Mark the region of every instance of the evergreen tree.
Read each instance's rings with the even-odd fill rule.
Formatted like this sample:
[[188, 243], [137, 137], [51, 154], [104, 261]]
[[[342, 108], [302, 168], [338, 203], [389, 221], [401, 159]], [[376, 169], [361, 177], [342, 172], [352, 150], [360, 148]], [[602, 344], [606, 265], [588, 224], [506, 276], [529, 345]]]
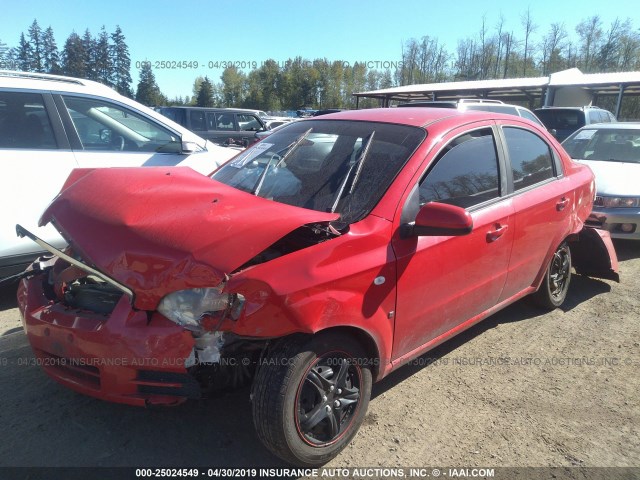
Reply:
[[9, 69], [9, 56], [10, 58], [11, 51], [7, 46], [7, 45], [0, 40], [0, 69]]
[[213, 85], [206, 75], [201, 84], [197, 97], [196, 105], [202, 107], [214, 107], [213, 92]]
[[111, 80], [113, 76], [112, 58], [110, 54], [109, 36], [103, 26], [97, 39], [94, 43], [94, 65], [95, 79], [100, 82], [113, 87]]
[[197, 97], [199, 93], [201, 86], [202, 82], [204, 81], [204, 77], [203, 76], [199, 76], [195, 78], [192, 89], [194, 106], [197, 99]]
[[86, 54], [82, 40], [76, 32], [72, 32], [66, 40], [62, 53], [62, 71], [65, 75], [82, 78], [87, 78], [87, 71]]
[[18, 65], [19, 70], [27, 72], [32, 71], [32, 49], [30, 43], [26, 39], [24, 33], [21, 33], [19, 44], [17, 49], [16, 58]]
[[45, 71], [44, 64], [43, 34], [41, 29], [36, 20], [34, 20], [28, 31], [29, 39], [29, 44], [31, 48], [31, 70], [37, 72], [41, 73]]
[[112, 43], [110, 47], [110, 55], [112, 68], [111, 71], [110, 84], [121, 94], [129, 97], [133, 96], [131, 85], [132, 81], [130, 73], [130, 58], [128, 48], [125, 42], [125, 38], [119, 26], [117, 26], [115, 31], [111, 36]]
[[58, 49], [54, 37], [52, 28], [50, 25], [43, 34], [43, 65], [46, 72], [53, 74], [57, 74], [61, 73], [60, 59]]
[[85, 78], [93, 80], [98, 80], [97, 75], [95, 62], [95, 58], [96, 42], [90, 32], [87, 28], [81, 40], [83, 48], [84, 55], [85, 69]]
[[148, 106], [156, 106], [165, 103], [165, 98], [160, 91], [155, 79], [155, 76], [152, 70], [150, 62], [144, 61], [140, 70], [140, 79], [137, 87], [136, 96], [136, 100], [141, 103]]

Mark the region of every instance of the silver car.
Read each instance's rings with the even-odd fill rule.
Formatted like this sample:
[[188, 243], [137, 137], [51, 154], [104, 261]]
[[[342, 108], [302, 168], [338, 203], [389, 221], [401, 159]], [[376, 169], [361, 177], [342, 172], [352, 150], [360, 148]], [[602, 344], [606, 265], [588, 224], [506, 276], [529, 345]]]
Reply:
[[568, 137], [562, 144], [572, 158], [588, 165], [595, 174], [597, 192], [592, 215], [588, 222], [593, 225], [610, 231], [613, 238], [640, 240], [640, 122], [632, 123], [607, 123], [585, 126]]

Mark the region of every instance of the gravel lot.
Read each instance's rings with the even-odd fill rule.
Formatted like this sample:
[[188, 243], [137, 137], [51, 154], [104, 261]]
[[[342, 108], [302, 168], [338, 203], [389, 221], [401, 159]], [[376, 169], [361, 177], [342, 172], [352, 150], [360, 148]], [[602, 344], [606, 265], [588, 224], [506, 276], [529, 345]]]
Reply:
[[[458, 467], [538, 466], [640, 467], [640, 242], [616, 242], [621, 272], [621, 284], [574, 275], [565, 307], [544, 315], [524, 300], [495, 315], [376, 384], [365, 423], [351, 445], [327, 467], [425, 466]], [[267, 452], [254, 435], [247, 388], [218, 398], [184, 404], [177, 408], [143, 409], [107, 403], [76, 394], [54, 383], [33, 363], [32, 353], [20, 326], [13, 287], [0, 290], [0, 425], [3, 440], [0, 444], [0, 466], [203, 466], [286, 467]]]

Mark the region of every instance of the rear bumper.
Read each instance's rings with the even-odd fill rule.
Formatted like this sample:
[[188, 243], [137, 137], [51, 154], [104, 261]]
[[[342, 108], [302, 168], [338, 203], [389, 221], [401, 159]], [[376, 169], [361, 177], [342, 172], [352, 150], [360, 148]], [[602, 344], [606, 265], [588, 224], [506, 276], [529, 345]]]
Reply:
[[196, 380], [187, 372], [185, 361], [192, 354], [194, 342], [192, 335], [159, 314], [133, 310], [124, 294], [110, 315], [104, 315], [70, 309], [60, 304], [52, 302], [44, 295], [43, 275], [21, 280], [18, 292], [18, 304], [26, 334], [38, 361], [48, 375], [58, 382], [78, 392], [112, 402], [143, 406], [150, 404], [172, 405], [200, 396], [200, 388]]
[[[587, 222], [591, 226], [598, 228], [604, 229], [610, 232], [612, 238], [621, 239], [625, 239], [640, 240], [640, 209], [632, 208], [606, 208], [594, 207], [592, 213]], [[624, 232], [621, 226], [625, 224], [630, 224], [635, 226], [631, 232]]]

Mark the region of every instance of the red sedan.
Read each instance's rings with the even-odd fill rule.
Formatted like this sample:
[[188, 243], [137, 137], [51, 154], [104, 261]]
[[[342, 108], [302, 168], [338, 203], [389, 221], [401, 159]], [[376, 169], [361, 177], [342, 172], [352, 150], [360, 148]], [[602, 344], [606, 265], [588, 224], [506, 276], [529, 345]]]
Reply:
[[565, 301], [572, 272], [617, 279], [617, 260], [608, 233], [584, 227], [596, 193], [591, 170], [573, 161], [545, 130], [522, 118], [492, 113], [416, 108], [350, 111], [292, 123], [234, 158], [208, 178], [185, 168], [156, 168], [76, 170], [40, 221], [54, 224], [70, 244], [65, 253], [55, 250], [18, 226], [19, 234], [36, 240], [56, 256], [38, 262], [19, 288], [19, 306], [30, 343], [48, 374], [71, 389], [103, 399], [135, 405], [177, 403], [251, 380], [254, 423], [260, 440], [275, 454], [296, 465], [318, 465], [328, 461], [350, 442], [365, 418], [372, 382], [528, 294], [543, 308], [554, 309]]

